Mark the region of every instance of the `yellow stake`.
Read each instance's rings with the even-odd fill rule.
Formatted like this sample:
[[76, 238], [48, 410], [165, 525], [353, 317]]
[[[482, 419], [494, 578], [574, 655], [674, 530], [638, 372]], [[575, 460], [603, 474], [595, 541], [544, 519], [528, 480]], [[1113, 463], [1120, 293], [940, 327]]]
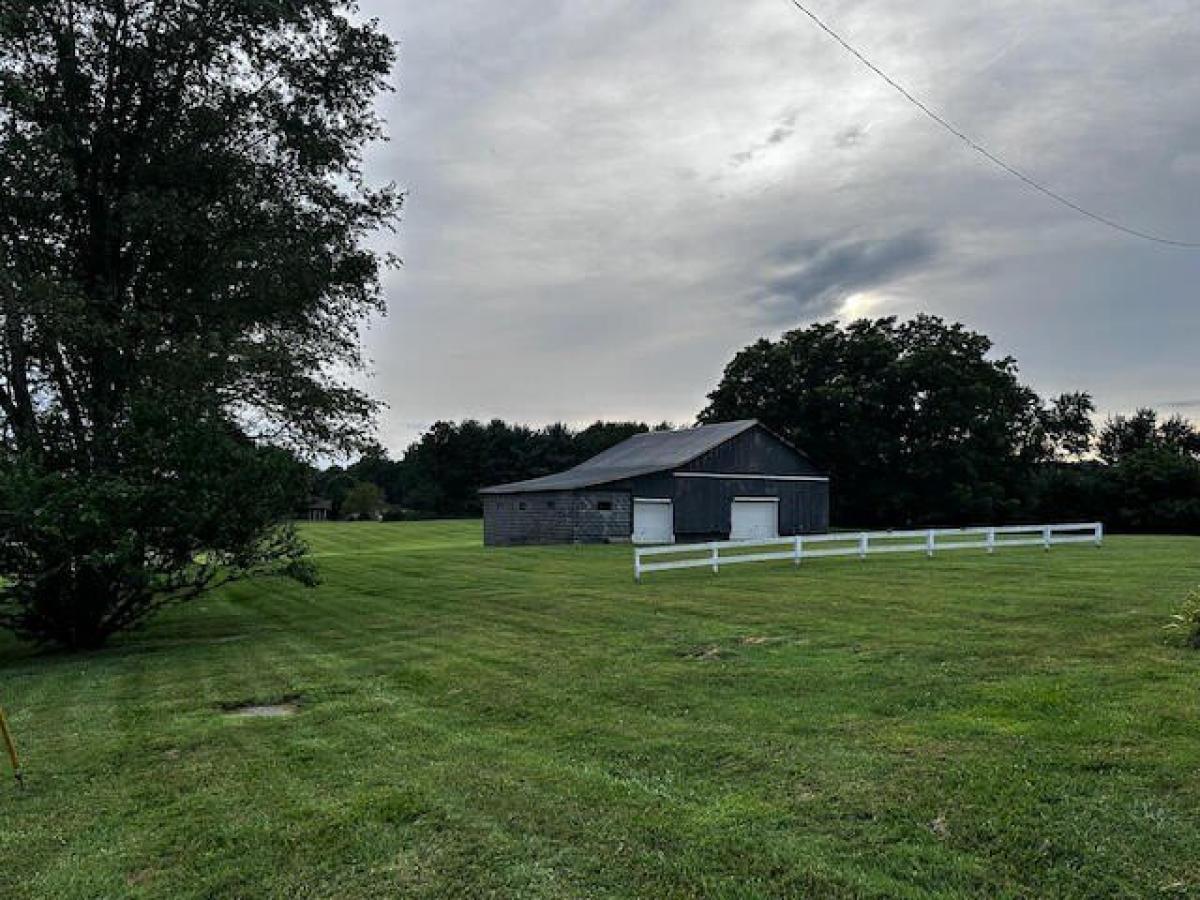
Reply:
[[0, 735], [2, 735], [13, 769], [14, 775], [19, 785], [23, 785], [23, 777], [18, 756], [15, 745], [13, 740], [2, 708], [0, 708]]

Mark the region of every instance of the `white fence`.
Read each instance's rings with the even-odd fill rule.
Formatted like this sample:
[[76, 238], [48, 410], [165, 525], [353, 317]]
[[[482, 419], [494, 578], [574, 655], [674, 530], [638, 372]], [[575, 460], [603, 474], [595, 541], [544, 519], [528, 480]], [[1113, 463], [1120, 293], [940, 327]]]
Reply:
[[[864, 559], [871, 554], [922, 552], [931, 557], [938, 551], [982, 549], [990, 553], [1005, 547], [1040, 546], [1047, 550], [1056, 545], [1089, 543], [1100, 547], [1104, 536], [1102, 523], [1071, 523], [1065, 524], [892, 531], [806, 535], [757, 541], [727, 541], [634, 548], [634, 578], [640, 582], [643, 573], [708, 566], [715, 575], [721, 567], [733, 564], [791, 559], [797, 566], [805, 559], [833, 557], [858, 557]], [[662, 562], [644, 562], [645, 558], [669, 557], [679, 557]], [[785, 548], [764, 552], [744, 552], [749, 548]]]

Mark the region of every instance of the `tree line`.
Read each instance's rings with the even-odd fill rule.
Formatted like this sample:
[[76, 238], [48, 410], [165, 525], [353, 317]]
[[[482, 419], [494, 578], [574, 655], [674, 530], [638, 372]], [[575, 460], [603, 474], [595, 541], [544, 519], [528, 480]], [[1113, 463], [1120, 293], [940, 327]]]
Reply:
[[495, 419], [485, 424], [477, 421], [436, 422], [395, 461], [381, 447], [372, 447], [353, 464], [309, 471], [314, 496], [332, 501], [335, 516], [342, 518], [368, 518], [380, 515], [388, 518], [469, 517], [481, 515], [480, 487], [538, 477], [567, 469], [640, 432], [671, 427], [667, 422], [653, 426], [637, 422], [597, 422], [579, 430], [560, 423], [536, 429]]
[[832, 475], [833, 520], [838, 524], [879, 526], [1098, 519], [1117, 529], [1200, 531], [1200, 435], [1193, 424], [1177, 415], [1164, 418], [1149, 408], [1110, 419], [1097, 430], [1093, 397], [1081, 391], [1044, 399], [1020, 380], [1016, 359], [994, 356], [991, 339], [957, 324], [923, 314], [903, 323], [894, 318], [818, 324], [755, 343], [734, 356], [699, 419], [706, 421], [755, 416], [805, 450]]
[[[1122, 530], [1200, 531], [1200, 432], [1188, 419], [1144, 409], [1096, 425], [1094, 399], [1085, 391], [1044, 398], [1021, 382], [1015, 359], [995, 357], [988, 337], [931, 315], [902, 322], [894, 318], [818, 324], [750, 345], [733, 358], [697, 419], [702, 423], [755, 417], [797, 446], [832, 476], [832, 520], [841, 526], [889, 526], [1096, 519]], [[314, 491], [333, 500], [337, 513], [354, 517], [387, 508], [393, 516], [478, 516], [480, 487], [562, 471], [648, 427], [644, 422], [597, 423], [578, 431], [561, 424], [535, 429], [495, 420], [488, 422], [438, 422], [395, 461], [377, 447], [352, 465], [313, 472]]]

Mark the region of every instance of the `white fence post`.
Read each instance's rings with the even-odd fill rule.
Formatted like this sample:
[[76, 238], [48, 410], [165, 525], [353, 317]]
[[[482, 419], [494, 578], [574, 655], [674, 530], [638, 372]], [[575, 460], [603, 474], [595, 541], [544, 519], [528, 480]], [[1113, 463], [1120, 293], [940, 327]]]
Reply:
[[642, 576], [641, 554], [639, 549], [635, 547], [634, 551], [635, 563], [635, 581], [640, 583]]
[[859, 557], [862, 561], [866, 559], [869, 549], [869, 534], [865, 532], [860, 534], [859, 541]]
[[926, 553], [929, 558], [934, 557], [935, 545], [935, 531], [932, 529], [928, 529], [926, 536]]
[[719, 574], [719, 548], [715, 546], [711, 548], [710, 556], [711, 560], [711, 566], [713, 574]]
[[990, 554], [994, 554], [996, 545], [996, 531], [994, 527], [988, 529], [986, 534], [987, 552]]
[[1102, 522], [1097, 522], [1095, 525], [1095, 546], [1099, 547], [1102, 546], [1104, 535], [1104, 527]]
[[1050, 550], [1052, 541], [1052, 530], [1050, 526], [1045, 526], [1042, 530], [1042, 535], [1044, 550], [1049, 551]]
[[803, 539], [800, 535], [796, 535], [794, 541], [793, 559], [794, 565], [799, 566], [801, 562], [803, 550]]

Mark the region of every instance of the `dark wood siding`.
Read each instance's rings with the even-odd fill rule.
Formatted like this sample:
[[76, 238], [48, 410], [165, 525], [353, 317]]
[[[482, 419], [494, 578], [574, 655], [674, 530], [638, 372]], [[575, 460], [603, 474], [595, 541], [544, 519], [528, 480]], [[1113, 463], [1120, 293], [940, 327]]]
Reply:
[[757, 426], [725, 442], [680, 469], [682, 471], [721, 473], [786, 475], [822, 475], [808, 458], [785, 443], [761, 426]]
[[633, 479], [626, 483], [634, 498], [661, 499], [674, 499], [675, 493], [675, 479], [673, 473], [663, 472], [648, 475]]
[[685, 478], [672, 473], [676, 535], [679, 540], [728, 539], [731, 528], [731, 505], [735, 497], [779, 497], [779, 529], [782, 536], [826, 532], [829, 526], [829, 483], [825, 481], [798, 481], [739, 478], [685, 477], [689, 474], [789, 476], [820, 478], [824, 476], [808, 458], [760, 426], [742, 433], [679, 469]]
[[828, 530], [829, 486], [827, 482], [770, 481], [759, 479], [680, 478], [676, 479], [675, 502], [675, 527], [678, 540], [697, 540], [728, 539], [731, 527], [731, 504], [736, 497], [779, 497], [779, 529], [782, 536], [824, 532]]

